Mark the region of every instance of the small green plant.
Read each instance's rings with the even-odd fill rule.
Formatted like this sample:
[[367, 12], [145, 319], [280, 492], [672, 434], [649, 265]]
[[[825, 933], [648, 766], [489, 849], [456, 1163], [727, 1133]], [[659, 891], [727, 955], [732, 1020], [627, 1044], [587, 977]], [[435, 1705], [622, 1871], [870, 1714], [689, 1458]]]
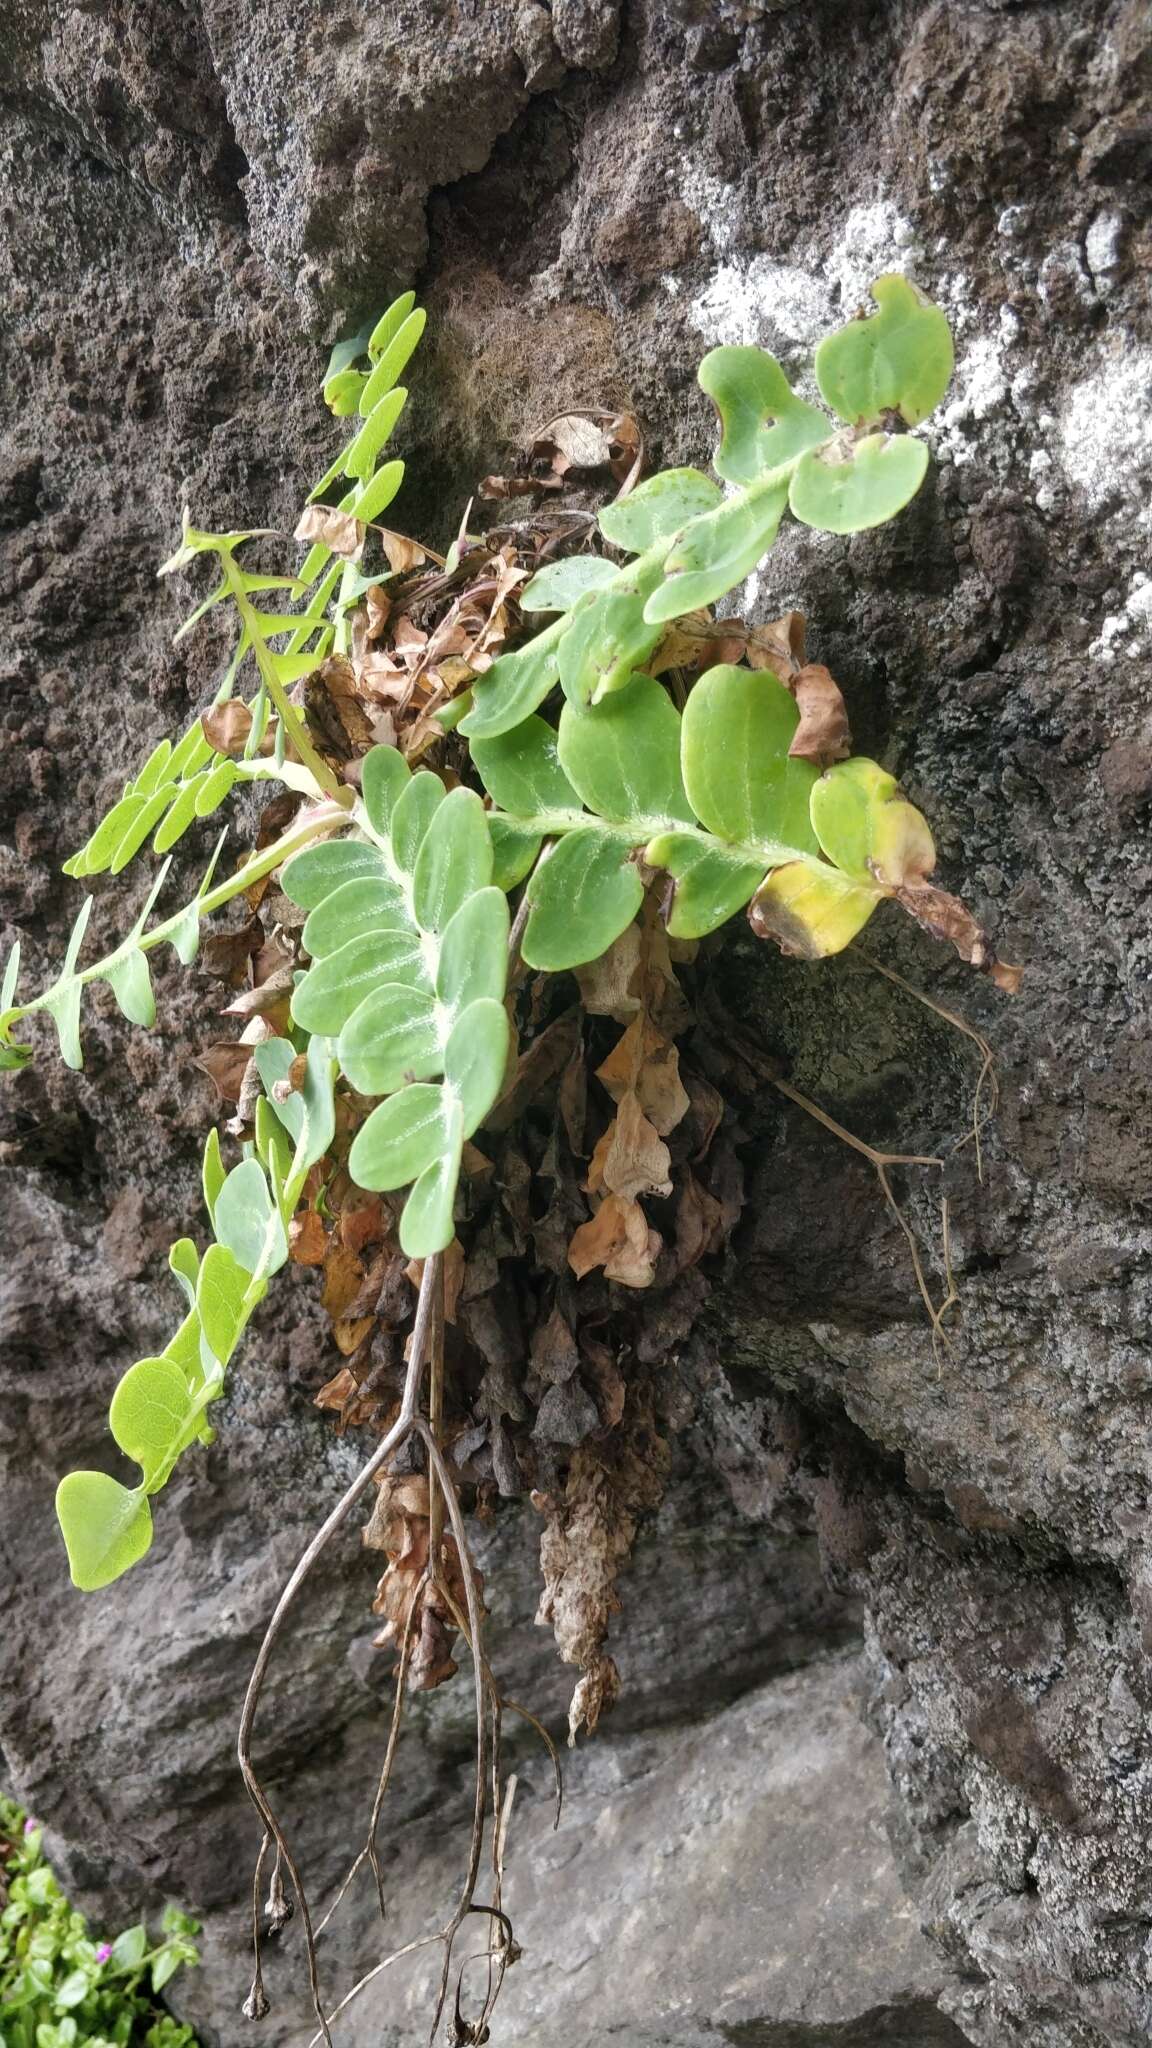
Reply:
[[196, 1965], [198, 1922], [172, 1905], [164, 1911], [161, 1938], [152, 1942], [143, 1923], [129, 1928], [111, 1941], [94, 1942], [84, 1917], [69, 1906], [42, 1852], [42, 1830], [13, 1802], [0, 1798], [0, 2039], [6, 2048], [195, 2048], [195, 2034], [157, 2006], [156, 1996], [183, 1965]]
[[[235, 1133], [241, 1157], [228, 1167], [215, 1129], [204, 1147], [203, 1189], [213, 1240], [204, 1252], [182, 1238], [169, 1257], [186, 1312], [166, 1350], [131, 1366], [111, 1400], [111, 1434], [141, 1475], [131, 1487], [102, 1472], [63, 1478], [57, 1506], [76, 1585], [101, 1588], [142, 1557], [152, 1541], [151, 1502], [191, 1444], [212, 1439], [208, 1415], [247, 1323], [287, 1259], [326, 1266], [326, 1295], [346, 1357], [370, 1341], [377, 1294], [344, 1237], [347, 1213], [386, 1236], [420, 1292], [403, 1379], [378, 1448], [292, 1574], [258, 1658], [242, 1719], [240, 1761], [255, 1804], [302, 1907], [320, 2035], [327, 2040], [303, 1884], [249, 1755], [255, 1711], [274, 1639], [309, 1569], [371, 1479], [381, 1484], [379, 1544], [391, 1559], [377, 1603], [400, 1655], [396, 1716], [406, 1684], [435, 1685], [454, 1670], [447, 1645], [458, 1630], [471, 1647], [477, 1704], [477, 1812], [467, 1887], [444, 1930], [443, 2005], [453, 1940], [468, 1912], [490, 1914], [489, 1993], [467, 2039], [480, 2039], [513, 1944], [501, 1907], [499, 1855], [491, 1906], [472, 1904], [502, 1701], [482, 1651], [483, 1606], [442, 1441], [446, 1280], [468, 1177], [491, 1170], [475, 1140], [515, 1115], [521, 971], [593, 970], [616, 989], [588, 1009], [634, 1023], [596, 1074], [619, 1109], [589, 1161], [590, 1218], [571, 1235], [566, 1266], [639, 1291], [653, 1284], [662, 1241], [640, 1202], [673, 1194], [669, 1137], [688, 1109], [665, 1016], [671, 944], [690, 948], [746, 907], [753, 932], [808, 960], [842, 951], [884, 900], [893, 900], [1007, 988], [1015, 983], [964, 906], [929, 882], [936, 856], [928, 824], [878, 763], [850, 756], [844, 704], [827, 670], [804, 660], [802, 620], [750, 632], [711, 609], [762, 563], [786, 514], [827, 533], [855, 533], [895, 517], [923, 483], [929, 450], [911, 434], [943, 396], [953, 365], [947, 321], [904, 278], [877, 281], [875, 307], [820, 344], [814, 374], [829, 413], [795, 395], [776, 361], [758, 348], [717, 348], [698, 373], [721, 419], [715, 481], [695, 469], [674, 469], [629, 488], [598, 514], [605, 554], [584, 543], [527, 573], [510, 543], [461, 535], [443, 562], [377, 523], [402, 482], [403, 463], [380, 459], [406, 398], [397, 381], [424, 324], [409, 294], [332, 358], [323, 390], [333, 412], [361, 423], [310, 498], [295, 537], [311, 545], [296, 575], [245, 566], [263, 530], [211, 533], [189, 523], [162, 574], [212, 564], [212, 589], [180, 631], [220, 605], [232, 609], [235, 649], [212, 708], [174, 742], [163, 741], [66, 869], [75, 877], [121, 872], [149, 839], [165, 862], [126, 938], [100, 961], [80, 964], [91, 897], [81, 907], [58, 979], [22, 1003], [14, 952], [0, 994], [0, 1065], [18, 1070], [32, 1055], [12, 1034], [23, 1018], [48, 1013], [68, 1065], [80, 1066], [83, 992], [103, 980], [131, 1023], [155, 1021], [148, 955], [165, 944], [191, 964], [204, 920], [240, 896], [255, 903], [274, 875], [289, 907], [286, 963], [252, 997]], [[177, 839], [239, 787], [279, 783], [277, 824], [231, 874], [219, 880], [220, 843], [192, 899], [150, 923]], [[583, 1672], [570, 1724], [592, 1726], [619, 1680], [598, 1647], [612, 1609], [612, 1565], [598, 1618], [555, 1624]], [[723, 1241], [722, 1208], [685, 1165], [676, 1272]], [[561, 1410], [579, 1357], [556, 1289], [554, 1312], [532, 1340], [533, 1367]], [[639, 1456], [615, 1504], [611, 1556], [624, 1556], [652, 1477]], [[587, 1353], [613, 1431], [629, 1403], [609, 1350]], [[567, 1482], [608, 1514], [600, 1466], [575, 1453]], [[410, 1439], [420, 1446], [418, 1478], [389, 1479], [389, 1460]], [[567, 1567], [553, 1502], [551, 1604]], [[485, 1256], [527, 1240], [528, 1204]], [[338, 1397], [342, 1420], [361, 1383], [350, 1369]], [[404, 625], [390, 652], [377, 645], [391, 612]], [[250, 2016], [264, 2010], [258, 1947]], [[234, 695], [249, 660], [256, 686], [248, 702]], [[519, 1400], [494, 1393], [493, 1428]], [[578, 1445], [570, 1400], [558, 1441]], [[379, 1800], [359, 1864], [374, 1859]], [[572, 1136], [578, 1076], [563, 1110]]]

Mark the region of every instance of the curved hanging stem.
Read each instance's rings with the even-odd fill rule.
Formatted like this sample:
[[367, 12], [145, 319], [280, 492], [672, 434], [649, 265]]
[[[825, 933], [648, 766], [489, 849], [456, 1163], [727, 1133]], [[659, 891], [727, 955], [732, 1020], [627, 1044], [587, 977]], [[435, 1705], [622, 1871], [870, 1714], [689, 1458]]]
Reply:
[[[441, 1262], [439, 1254], [428, 1257], [424, 1266], [400, 1410], [393, 1425], [324, 1522], [297, 1563], [280, 1596], [257, 1655], [244, 1700], [236, 1749], [245, 1787], [292, 1880], [304, 1927], [311, 1994], [322, 2037], [331, 2048], [331, 2038], [322, 2008], [316, 1962], [314, 1929], [301, 1875], [279, 1823], [253, 1767], [251, 1757], [252, 1735], [260, 1697], [276, 1643], [305, 1581], [373, 1478], [419, 1422], [418, 1408]], [[260, 1976], [259, 1931], [256, 1927], [256, 1979]]]

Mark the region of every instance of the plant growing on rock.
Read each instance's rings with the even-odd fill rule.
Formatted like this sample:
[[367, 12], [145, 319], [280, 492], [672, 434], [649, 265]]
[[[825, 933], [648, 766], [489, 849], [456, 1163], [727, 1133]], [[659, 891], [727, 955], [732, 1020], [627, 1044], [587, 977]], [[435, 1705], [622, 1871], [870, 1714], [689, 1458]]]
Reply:
[[[617, 462], [624, 488], [598, 515], [541, 513], [475, 538], [465, 525], [444, 560], [378, 523], [402, 482], [403, 463], [381, 459], [406, 397], [397, 381], [424, 324], [409, 295], [331, 359], [324, 396], [355, 433], [311, 496], [296, 533], [310, 548], [298, 572], [264, 571], [264, 530], [210, 533], [189, 524], [163, 575], [210, 565], [213, 584], [180, 633], [217, 606], [232, 612], [235, 650], [212, 707], [174, 742], [163, 741], [66, 869], [77, 878], [122, 871], [149, 839], [165, 861], [126, 938], [104, 958], [82, 965], [86, 898], [55, 982], [21, 1003], [14, 954], [0, 1001], [0, 1064], [19, 1069], [31, 1052], [12, 1035], [23, 1018], [48, 1013], [68, 1065], [79, 1066], [84, 990], [103, 980], [131, 1023], [155, 1022], [148, 956], [165, 944], [191, 965], [206, 918], [240, 900], [251, 922], [218, 945], [244, 1028], [210, 1060], [241, 1155], [229, 1167], [216, 1129], [204, 1147], [203, 1190], [213, 1241], [178, 1240], [169, 1259], [185, 1313], [164, 1353], [132, 1365], [114, 1393], [109, 1424], [138, 1481], [79, 1471], [62, 1479], [57, 1504], [75, 1583], [95, 1591], [142, 1558], [152, 1540], [151, 1500], [209, 1425], [229, 1361], [276, 1272], [289, 1260], [324, 1268], [324, 1296], [346, 1364], [318, 1399], [380, 1434], [374, 1452], [291, 1576], [258, 1656], [242, 1719], [240, 1763], [276, 1856], [271, 1917], [284, 1918], [280, 1868], [288, 1868], [305, 1923], [320, 2034], [328, 2039], [304, 1886], [249, 1753], [256, 1710], [273, 1645], [305, 1575], [372, 1480], [379, 1491], [365, 1539], [389, 1559], [375, 1604], [399, 1659], [393, 1737], [361, 1862], [376, 1864], [375, 1832], [405, 1691], [449, 1677], [457, 1638], [469, 1645], [477, 1700], [477, 1806], [467, 1884], [444, 1929], [443, 2006], [454, 1938], [468, 1912], [487, 1915], [491, 1962], [483, 2010], [457, 2038], [481, 2040], [514, 1941], [499, 1900], [504, 1824], [496, 1826], [490, 1902], [474, 1899], [503, 1699], [483, 1652], [483, 1589], [470, 1557], [461, 1504], [532, 1490], [545, 1518], [543, 1615], [580, 1673], [570, 1727], [593, 1726], [619, 1684], [603, 1643], [636, 1518], [658, 1498], [666, 1454], [651, 1367], [660, 1341], [620, 1331], [621, 1301], [669, 1291], [664, 1347], [690, 1324], [699, 1262], [723, 1246], [740, 1211], [739, 1168], [715, 1078], [682, 1064], [677, 1043], [693, 1014], [681, 985], [699, 943], [745, 908], [753, 930], [805, 960], [840, 952], [889, 898], [1009, 988], [1014, 980], [963, 905], [930, 882], [936, 859], [928, 824], [879, 764], [851, 756], [844, 702], [828, 670], [807, 660], [799, 615], [751, 629], [713, 609], [762, 562], [786, 514], [822, 532], [855, 533], [896, 516], [924, 481], [929, 450], [913, 433], [944, 394], [953, 362], [947, 322], [904, 278], [877, 281], [874, 310], [821, 343], [814, 372], [829, 412], [796, 396], [775, 360], [756, 348], [717, 348], [699, 370], [721, 420], [716, 474], [676, 468], [640, 482], [636, 423], [555, 422], [537, 448], [559, 474]], [[251, 853], [221, 876], [221, 841], [191, 899], [153, 923], [175, 844], [237, 789], [278, 783]], [[579, 1008], [545, 978], [570, 970], [579, 976]], [[251, 2013], [263, 2009], [258, 1940]], [[605, 1018], [625, 1027], [604, 1051]]]

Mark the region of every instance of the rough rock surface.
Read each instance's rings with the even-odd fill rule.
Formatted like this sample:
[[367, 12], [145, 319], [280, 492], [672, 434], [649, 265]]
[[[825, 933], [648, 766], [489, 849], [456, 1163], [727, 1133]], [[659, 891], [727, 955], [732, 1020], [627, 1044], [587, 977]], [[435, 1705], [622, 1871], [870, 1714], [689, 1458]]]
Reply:
[[[319, 341], [414, 279], [436, 320], [408, 430], [408, 522], [435, 537], [514, 434], [567, 400], [635, 402], [659, 460], [704, 458], [712, 436], [691, 370], [715, 340], [763, 340], [794, 368], [879, 270], [906, 267], [954, 316], [960, 356], [930, 485], [905, 518], [874, 536], [784, 541], [756, 599], [762, 617], [796, 601], [848, 695], [858, 744], [891, 764], [934, 821], [944, 865], [1029, 971], [1014, 1004], [967, 977], [892, 915], [879, 920], [867, 950], [990, 1034], [1003, 1090], [980, 1185], [963, 1133], [976, 1062], [951, 1029], [854, 958], [804, 970], [734, 936], [716, 964], [722, 997], [829, 1111], [873, 1142], [947, 1156], [908, 1196], [928, 1244], [945, 1194], [963, 1319], [934, 1356], [900, 1236], [865, 1163], [751, 1083], [743, 1109], [755, 1190], [729, 1274], [685, 1360], [697, 1413], [676, 1514], [692, 1570], [669, 1573], [650, 1539], [618, 1634], [630, 1695], [587, 1778], [644, 1769], [647, 1739], [688, 1803], [708, 1797], [709, 1745], [643, 1731], [708, 1710], [762, 1771], [753, 1688], [842, 1635], [863, 1600], [875, 1727], [889, 1757], [892, 1842], [938, 1958], [900, 1978], [898, 1934], [878, 2009], [860, 1948], [846, 1943], [842, 2003], [773, 2006], [754, 1899], [735, 1898], [755, 1982], [725, 2037], [746, 2047], [964, 2039], [991, 2048], [1129, 2048], [1152, 2027], [1149, 1465], [1152, 1077], [1147, 1020], [1152, 611], [1150, 571], [1152, 30], [1144, 0], [808, 0], [564, 0], [359, 7], [266, 0], [12, 0], [1, 49], [4, 387], [0, 913], [25, 938], [32, 979], [60, 952], [73, 898], [57, 871], [125, 770], [204, 693], [220, 649], [210, 635], [171, 651], [172, 610], [151, 581], [183, 497], [221, 524], [288, 521], [329, 440], [314, 399]], [[48, 1510], [58, 1470], [99, 1451], [108, 1385], [163, 1327], [161, 1244], [194, 1217], [191, 1145], [212, 1107], [190, 1057], [203, 1036], [203, 988], [164, 975], [165, 1044], [100, 1016], [83, 1077], [45, 1063], [5, 1093], [3, 1753], [8, 1774], [46, 1816], [89, 1902], [175, 1891], [231, 1928], [252, 1832], [229, 1767], [230, 1728], [252, 1643], [291, 1557], [350, 1466], [308, 1405], [328, 1366], [308, 1287], [282, 1294], [241, 1367], [219, 1442], [175, 1493], [149, 1574], [85, 1605], [68, 1591]], [[334, 1874], [358, 1766], [379, 1733], [359, 1574], [333, 1568], [304, 1612], [269, 1715], [284, 1799], [323, 1869]], [[428, 1714], [425, 1788], [457, 1782], [462, 1726], [452, 1703]], [[555, 1983], [533, 1992], [525, 1963], [518, 2020], [540, 2040], [572, 2037]], [[553, 1698], [545, 1640], [517, 1627], [513, 1665]], [[234, 2040], [223, 1961], [194, 1994]], [[121, 928], [134, 885], [99, 891], [94, 929]], [[690, 1998], [666, 2038], [688, 2042], [717, 2016]], [[844, 1743], [824, 1782], [851, 1822]], [[622, 2048], [655, 2040], [636, 2012], [623, 2016]], [[810, 1527], [836, 1592], [817, 1584]]]

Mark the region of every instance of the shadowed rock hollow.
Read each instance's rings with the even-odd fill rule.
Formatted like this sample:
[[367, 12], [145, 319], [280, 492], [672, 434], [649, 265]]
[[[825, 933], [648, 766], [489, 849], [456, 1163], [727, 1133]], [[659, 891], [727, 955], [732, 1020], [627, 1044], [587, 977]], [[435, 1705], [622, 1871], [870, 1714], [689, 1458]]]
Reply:
[[[904, 268], [951, 314], [959, 356], [925, 492], [894, 526], [847, 540], [791, 532], [760, 579], [755, 617], [798, 603], [848, 698], [858, 746], [891, 766], [934, 823], [944, 870], [1028, 973], [1010, 1003], [885, 912], [867, 949], [990, 1035], [1004, 1094], [979, 1183], [964, 1131], [975, 1066], [952, 1031], [852, 957], [805, 969], [732, 930], [720, 966], [726, 1001], [802, 1088], [870, 1141], [949, 1159], [913, 1209], [930, 1236], [946, 1194], [963, 1322], [936, 1360], [899, 1236], [866, 1165], [773, 1095], [741, 1105], [751, 1195], [729, 1265], [667, 1372], [683, 1428], [669, 1500], [642, 1540], [615, 1635], [625, 1700], [572, 1770], [564, 1827], [547, 1832], [547, 1772], [525, 1748], [512, 1898], [524, 1944], [497, 2039], [707, 2048], [1135, 2048], [1152, 2028], [1149, 1469], [1152, 1148], [1147, 831], [1152, 782], [1150, 655], [1152, 25], [1142, 0], [808, 1], [479, 0], [367, 8], [305, 0], [12, 0], [1, 49], [4, 381], [0, 914], [38, 977], [60, 954], [76, 898], [58, 871], [136, 760], [204, 698], [223, 647], [210, 631], [172, 650], [175, 606], [153, 583], [185, 499], [213, 525], [288, 524], [334, 438], [315, 394], [323, 342], [413, 282], [433, 315], [407, 418], [403, 525], [436, 540], [521, 431], [568, 402], [634, 405], [658, 462], [706, 459], [713, 429], [692, 372], [716, 341], [762, 341], [795, 371], [881, 270]], [[208, 1915], [207, 1967], [179, 1990], [208, 2043], [236, 2040], [251, 1824], [230, 1757], [248, 1663], [280, 1581], [359, 1457], [310, 1406], [333, 1355], [306, 1275], [283, 1283], [237, 1368], [217, 1441], [172, 1488], [146, 1568], [90, 1602], [70, 1589], [49, 1503], [60, 1470], [102, 1456], [108, 1390], [169, 1323], [163, 1248], [195, 1219], [195, 1145], [214, 1108], [193, 1057], [211, 1028], [204, 984], [172, 967], [159, 978], [163, 1039], [97, 1014], [82, 1076], [45, 1062], [4, 1089], [2, 1764], [95, 1913], [175, 1895]], [[320, 1888], [338, 1874], [382, 1737], [382, 1661], [368, 1648], [371, 1572], [351, 1537], [311, 1592], [272, 1684], [267, 1763]], [[466, 1801], [467, 1699], [450, 1686], [415, 1714], [390, 1857], [403, 1914], [433, 1914], [456, 1867], [444, 1824]], [[533, 1626], [535, 1539], [510, 1509], [486, 1540], [500, 1655], [516, 1690], [560, 1718], [567, 1678]], [[348, 2042], [421, 2039], [421, 1983], [384, 1984]], [[290, 1955], [275, 1965], [269, 2044], [309, 2038]], [[138, 882], [98, 889], [95, 934], [123, 929]], [[342, 1938], [342, 1970], [374, 1956], [366, 1899]]]

